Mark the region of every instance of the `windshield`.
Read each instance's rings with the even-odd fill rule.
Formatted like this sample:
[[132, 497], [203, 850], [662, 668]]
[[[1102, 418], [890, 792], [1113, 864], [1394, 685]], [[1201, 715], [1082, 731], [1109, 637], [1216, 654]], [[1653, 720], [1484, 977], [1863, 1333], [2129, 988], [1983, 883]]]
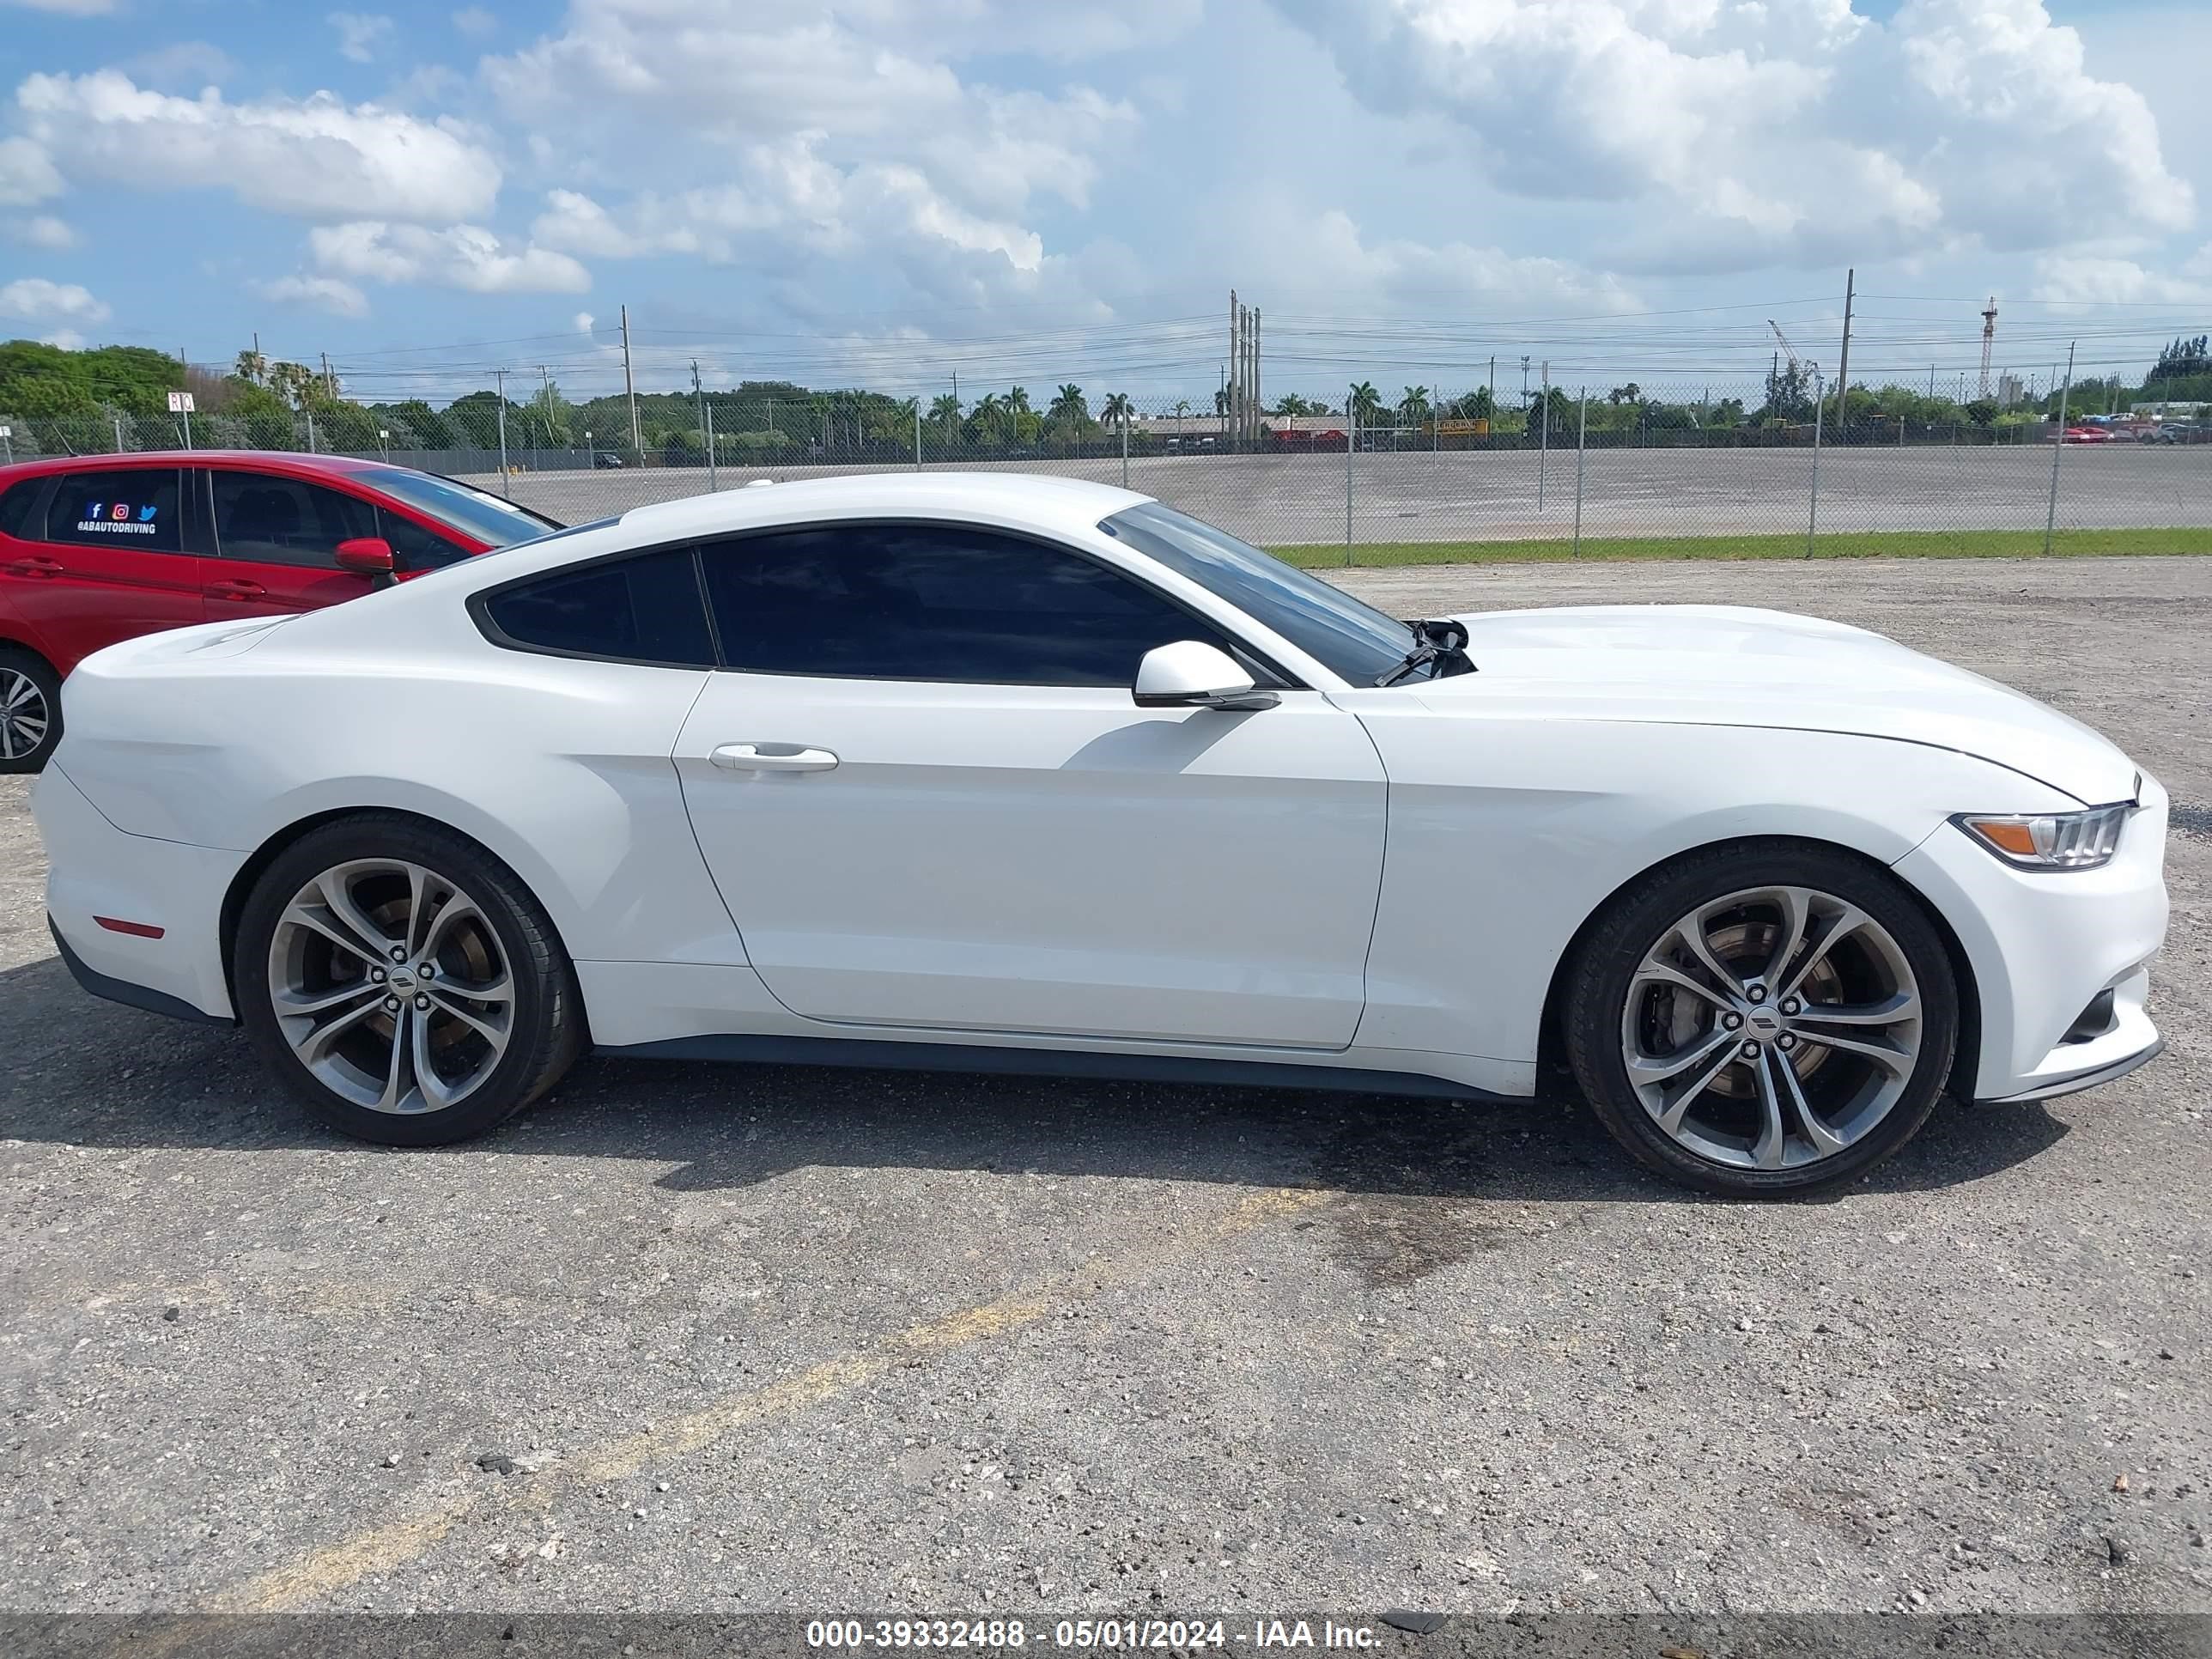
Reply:
[[404, 469], [380, 470], [364, 481], [403, 503], [465, 535], [498, 549], [562, 527], [559, 522], [505, 499], [449, 479]]
[[1199, 584], [1289, 641], [1352, 685], [1370, 685], [1401, 664], [1415, 641], [1408, 624], [1387, 616], [1330, 585], [1197, 520], [1153, 501], [1112, 515], [1099, 525], [1102, 530]]

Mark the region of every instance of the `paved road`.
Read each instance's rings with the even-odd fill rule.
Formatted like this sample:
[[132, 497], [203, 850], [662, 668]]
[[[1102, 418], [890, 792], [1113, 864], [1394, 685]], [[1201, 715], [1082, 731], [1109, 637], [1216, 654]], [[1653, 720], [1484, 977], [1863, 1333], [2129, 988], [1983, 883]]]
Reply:
[[2172, 1043], [2160, 1064], [2091, 1096], [2007, 1110], [1944, 1108], [1915, 1146], [1865, 1184], [1824, 1203], [1742, 1206], [1698, 1200], [1634, 1172], [1577, 1108], [1478, 1110], [1360, 1096], [593, 1061], [489, 1143], [440, 1152], [374, 1152], [311, 1130], [261, 1079], [240, 1040], [93, 1003], [68, 985], [39, 923], [40, 850], [18, 781], [0, 784], [0, 1377], [8, 1403], [0, 1565], [14, 1608], [1306, 1609], [2212, 1608], [2212, 561], [1515, 569], [1364, 573], [1356, 585], [1414, 611], [1601, 599], [1750, 599], [1889, 629], [2101, 723], [2172, 787], [2174, 934], [2157, 970], [2156, 1012]]
[[[1363, 542], [1559, 538], [1572, 533], [1576, 458], [1565, 453], [1408, 451], [1353, 457], [1353, 539]], [[1583, 533], [1590, 537], [1802, 532], [1808, 526], [1812, 471], [1810, 450], [1641, 450], [1592, 451], [1585, 461]], [[1820, 524], [1830, 532], [2044, 528], [2049, 507], [2052, 451], [2033, 447], [1862, 448], [1827, 452], [1821, 459]], [[1346, 531], [1345, 457], [1324, 455], [1133, 459], [1128, 483], [1264, 545], [1343, 542]], [[2212, 526], [2212, 445], [2069, 447], [2062, 457], [2058, 523], [2064, 527]], [[516, 497], [571, 523], [704, 490], [703, 470], [653, 469], [524, 475], [511, 483]], [[1004, 467], [1120, 483], [1121, 464], [1108, 462], [999, 464]], [[726, 489], [756, 477], [792, 478], [871, 470], [861, 468], [721, 469], [715, 481]], [[474, 481], [496, 489], [496, 472]]]

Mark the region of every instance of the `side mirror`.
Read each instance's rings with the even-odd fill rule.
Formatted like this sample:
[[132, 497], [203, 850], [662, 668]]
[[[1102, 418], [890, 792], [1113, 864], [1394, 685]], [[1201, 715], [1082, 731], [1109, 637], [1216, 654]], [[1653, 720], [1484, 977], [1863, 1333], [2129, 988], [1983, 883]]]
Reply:
[[394, 554], [387, 540], [379, 537], [362, 537], [339, 542], [334, 550], [335, 562], [339, 568], [355, 574], [373, 578], [393, 576], [395, 568]]
[[1196, 641], [1183, 641], [1157, 647], [1146, 653], [1139, 664], [1133, 688], [1134, 703], [1142, 708], [1197, 707], [1233, 710], [1256, 710], [1275, 707], [1280, 700], [1273, 692], [1256, 690], [1249, 674], [1231, 657], [1216, 647]]

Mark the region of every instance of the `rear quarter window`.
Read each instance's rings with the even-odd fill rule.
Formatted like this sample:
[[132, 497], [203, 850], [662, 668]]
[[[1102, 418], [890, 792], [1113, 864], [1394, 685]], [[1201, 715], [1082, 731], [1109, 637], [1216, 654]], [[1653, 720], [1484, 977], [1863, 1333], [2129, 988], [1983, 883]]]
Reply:
[[30, 519], [36, 504], [36, 498], [45, 481], [35, 477], [15, 483], [0, 495], [0, 534], [20, 538], [27, 535]]
[[477, 598], [475, 605], [479, 624], [496, 645], [549, 653], [655, 665], [705, 668], [714, 666], [714, 653], [692, 552], [688, 547], [625, 557], [557, 572]]

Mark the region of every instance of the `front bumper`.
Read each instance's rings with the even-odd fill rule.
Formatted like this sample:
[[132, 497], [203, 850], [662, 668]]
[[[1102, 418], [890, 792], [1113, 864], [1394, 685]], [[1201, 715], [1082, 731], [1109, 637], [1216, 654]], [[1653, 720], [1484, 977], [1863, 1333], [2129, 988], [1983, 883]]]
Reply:
[[[2167, 804], [2163, 789], [2146, 777], [2139, 810], [2127, 821], [2112, 861], [2098, 870], [2055, 872], [2022, 871], [1992, 856], [1948, 823], [1893, 867], [1942, 913], [1966, 951], [1978, 1001], [1980, 1043], [1959, 1078], [1960, 1093], [1986, 1102], [2037, 1100], [2096, 1086], [2153, 1059], [2163, 1043], [2148, 1012], [2148, 963], [2162, 942], [2169, 913], [2162, 870]], [[2082, 1016], [2107, 993], [2110, 1009], [2084, 1031]]]
[[[46, 902], [49, 924], [72, 975], [94, 994], [157, 1012], [228, 1024], [234, 1018], [220, 944], [222, 901], [246, 855], [241, 853], [126, 834], [105, 818], [60, 769], [50, 763], [33, 787], [33, 808], [49, 859]], [[161, 930], [159, 938], [115, 931], [102, 918]]]

